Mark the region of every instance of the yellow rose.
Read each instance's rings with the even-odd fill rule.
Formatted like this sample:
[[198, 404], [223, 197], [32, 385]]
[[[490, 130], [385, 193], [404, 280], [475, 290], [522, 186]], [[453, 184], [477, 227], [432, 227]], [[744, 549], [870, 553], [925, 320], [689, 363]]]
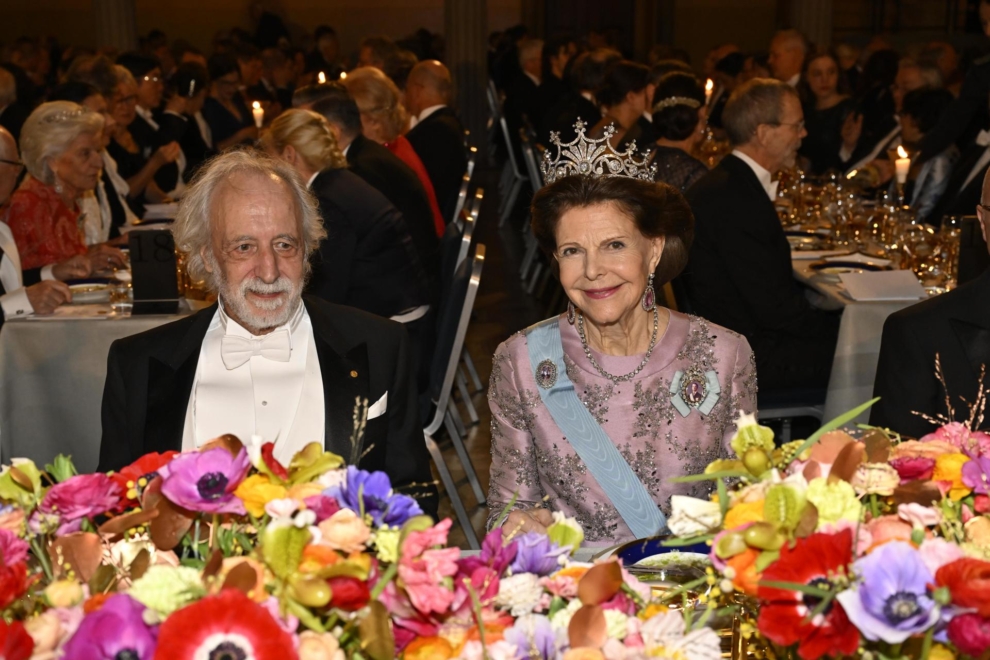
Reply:
[[371, 535], [370, 530], [363, 520], [353, 511], [349, 509], [342, 509], [320, 523], [318, 527], [322, 533], [321, 543], [327, 545], [333, 549], [348, 553], [361, 551]]
[[990, 518], [983, 516], [978, 516], [969, 520], [964, 527], [967, 540], [984, 550], [990, 549]]
[[74, 580], [62, 579], [51, 583], [46, 587], [44, 592], [47, 599], [51, 606], [56, 607], [71, 607], [81, 602], [84, 596], [82, 586]]
[[962, 482], [961, 467], [971, 459], [964, 454], [960, 453], [942, 454], [937, 457], [932, 477], [933, 481], [950, 482], [949, 498], [957, 502], [970, 493], [972, 489]]
[[731, 507], [727, 512], [723, 524], [723, 528], [727, 530], [734, 529], [740, 526], [748, 523], [764, 521], [764, 509], [765, 499], [753, 500], [755, 501], [740, 502]]
[[267, 475], [255, 474], [245, 479], [234, 492], [235, 496], [242, 500], [247, 510], [252, 516], [259, 517], [265, 513], [265, 505], [270, 501], [286, 497], [286, 490], [283, 486], [272, 483]]
[[332, 633], [318, 633], [309, 629], [300, 634], [299, 639], [298, 656], [300, 660], [344, 660], [345, 656], [337, 640]]

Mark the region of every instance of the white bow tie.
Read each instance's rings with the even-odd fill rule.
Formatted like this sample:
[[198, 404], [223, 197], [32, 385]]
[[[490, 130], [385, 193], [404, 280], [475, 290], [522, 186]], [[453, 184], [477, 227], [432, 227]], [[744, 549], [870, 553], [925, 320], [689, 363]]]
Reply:
[[221, 340], [221, 358], [226, 369], [232, 370], [248, 362], [252, 356], [259, 355], [267, 359], [282, 362], [289, 362], [291, 351], [290, 333], [286, 327], [266, 335], [262, 338], [251, 339], [233, 335], [224, 335]]

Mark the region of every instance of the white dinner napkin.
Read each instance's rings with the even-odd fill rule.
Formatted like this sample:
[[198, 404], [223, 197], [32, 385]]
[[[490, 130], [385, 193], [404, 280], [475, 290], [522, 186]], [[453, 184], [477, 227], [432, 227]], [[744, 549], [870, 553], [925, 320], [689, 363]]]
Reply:
[[848, 296], [857, 301], [896, 301], [919, 300], [927, 296], [924, 289], [913, 272], [905, 270], [857, 273], [844, 273], [839, 275], [840, 280]]
[[889, 259], [887, 259], [865, 255], [857, 252], [858, 253], [848, 254], [840, 256], [831, 256], [825, 257], [825, 261], [838, 261], [860, 263], [868, 263], [875, 264], [879, 266], [885, 266], [891, 263]]
[[165, 204], [145, 204], [144, 220], [174, 219], [177, 215], [178, 207], [178, 203], [169, 203]]
[[848, 250], [810, 250], [806, 251], [791, 251], [792, 260], [817, 260], [833, 256], [849, 254]]

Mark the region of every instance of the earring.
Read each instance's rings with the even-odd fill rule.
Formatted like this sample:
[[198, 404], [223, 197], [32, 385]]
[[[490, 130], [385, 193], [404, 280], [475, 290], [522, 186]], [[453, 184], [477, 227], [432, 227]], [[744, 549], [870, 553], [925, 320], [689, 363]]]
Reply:
[[58, 175], [53, 173], [54, 179], [55, 179], [54, 188], [57, 194], [61, 195], [63, 191], [63, 186], [62, 188], [61, 182]]
[[656, 307], [656, 297], [653, 285], [655, 274], [651, 273], [648, 279], [648, 283], [643, 294], [641, 301], [641, 305], [644, 310], [648, 312], [653, 311]]
[[574, 325], [576, 318], [576, 311], [575, 307], [571, 301], [568, 301], [567, 310], [567, 320], [570, 325]]

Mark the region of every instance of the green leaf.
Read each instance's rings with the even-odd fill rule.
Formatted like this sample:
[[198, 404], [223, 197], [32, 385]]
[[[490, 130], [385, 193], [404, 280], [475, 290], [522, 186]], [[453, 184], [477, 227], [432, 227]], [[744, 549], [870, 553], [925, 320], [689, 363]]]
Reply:
[[311, 630], [322, 633], [327, 631], [319, 619], [309, 609], [290, 598], [285, 598], [284, 602], [287, 608], [293, 615], [297, 617], [302, 624]]
[[55, 457], [53, 462], [45, 465], [45, 470], [52, 478], [55, 482], [59, 483], [63, 482], [77, 474], [76, 469], [70, 457], [60, 454]]
[[13, 465], [5, 466], [0, 473], [0, 499], [16, 503], [26, 509], [31, 509], [36, 501], [41, 499], [42, 492], [41, 473], [32, 461], [25, 459], [14, 459]]
[[789, 591], [795, 591], [820, 598], [827, 598], [835, 595], [835, 592], [810, 585], [783, 581], [760, 581], [759, 585]]
[[799, 456], [809, 449], [826, 433], [841, 427], [851, 421], [874, 405], [881, 398], [877, 397], [845, 413], [825, 424], [805, 440], [794, 454], [795, 456]]
[[726, 486], [723, 479], [719, 478], [716, 483], [722, 521], [724, 519], [729, 507], [729, 499]]
[[563, 609], [567, 606], [567, 602], [562, 597], [556, 596], [552, 599], [548, 613], [547, 617], [551, 618], [558, 612]]
[[762, 573], [767, 567], [778, 559], [780, 555], [779, 549], [774, 551], [763, 551], [758, 557], [754, 565], [755, 571]]
[[704, 481], [725, 478], [734, 478], [753, 477], [748, 471], [736, 470], [723, 470], [704, 474], [689, 475], [680, 477], [669, 478], [667, 481], [675, 483], [686, 483]]
[[310, 538], [310, 532], [305, 529], [300, 529], [293, 526], [285, 526], [266, 530], [263, 535], [262, 554], [266, 563], [276, 576], [286, 579], [297, 570], [301, 561], [304, 549]]
[[715, 534], [707, 534], [686, 538], [673, 538], [662, 541], [661, 544], [665, 547], [679, 547], [686, 546], [709, 541], [715, 538]]

